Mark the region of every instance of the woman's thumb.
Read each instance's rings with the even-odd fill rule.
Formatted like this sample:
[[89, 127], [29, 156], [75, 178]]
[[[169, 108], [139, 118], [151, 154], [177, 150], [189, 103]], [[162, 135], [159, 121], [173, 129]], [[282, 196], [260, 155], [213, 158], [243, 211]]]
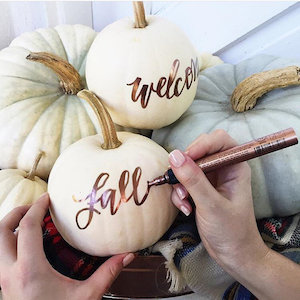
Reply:
[[102, 296], [109, 289], [112, 284], [116, 279], [124, 267], [131, 263], [136, 256], [132, 253], [122, 254], [116, 255], [110, 258], [98, 268], [90, 278], [85, 281], [88, 286], [88, 288], [93, 290], [96, 297]]

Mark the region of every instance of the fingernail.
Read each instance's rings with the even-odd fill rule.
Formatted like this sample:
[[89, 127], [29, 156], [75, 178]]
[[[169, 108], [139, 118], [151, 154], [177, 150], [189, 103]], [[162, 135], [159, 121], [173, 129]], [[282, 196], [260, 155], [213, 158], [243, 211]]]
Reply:
[[131, 253], [127, 254], [124, 258], [122, 264], [123, 262], [123, 267], [126, 267], [127, 266], [134, 260], [135, 256], [133, 253]]
[[187, 206], [182, 205], [181, 204], [180, 209], [186, 216], [189, 216], [191, 212], [189, 209], [190, 208], [185, 207]]
[[185, 156], [180, 152], [182, 151], [176, 150], [175, 150], [171, 152], [170, 155], [169, 154], [171, 164], [175, 167], [180, 167], [185, 161]]
[[40, 201], [48, 197], [48, 192], [45, 192], [39, 196], [38, 200], [40, 200]]
[[177, 185], [175, 189], [180, 199], [181, 200], [185, 199], [187, 196], [187, 192], [185, 188], [179, 185], [178, 187]]

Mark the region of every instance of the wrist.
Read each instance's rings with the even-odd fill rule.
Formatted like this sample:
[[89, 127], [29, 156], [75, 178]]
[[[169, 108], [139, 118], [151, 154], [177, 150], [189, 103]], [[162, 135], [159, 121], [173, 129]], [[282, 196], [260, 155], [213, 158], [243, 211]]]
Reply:
[[232, 256], [228, 258], [223, 260], [222, 267], [231, 275], [237, 280], [242, 283], [246, 279], [253, 275], [255, 276], [255, 273], [268, 264], [269, 258], [271, 254], [272, 250], [267, 247], [262, 240], [251, 246], [247, 245], [243, 247], [239, 247]]

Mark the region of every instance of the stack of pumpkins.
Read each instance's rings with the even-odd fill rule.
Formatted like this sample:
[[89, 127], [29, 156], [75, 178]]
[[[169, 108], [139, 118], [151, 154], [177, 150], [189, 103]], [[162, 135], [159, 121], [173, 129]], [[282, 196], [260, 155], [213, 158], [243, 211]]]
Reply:
[[74, 247], [93, 255], [103, 256], [142, 249], [155, 243], [171, 225], [177, 214], [177, 210], [170, 201], [171, 187], [165, 186], [150, 191], [147, 182], [164, 172], [168, 166], [168, 152], [150, 139], [140, 134], [168, 125], [177, 120], [191, 104], [196, 92], [199, 68], [197, 54], [187, 37], [173, 24], [157, 16], [145, 17], [142, 3], [134, 3], [135, 22], [128, 19], [118, 21], [108, 26], [97, 35], [92, 29], [81, 25], [63, 25], [24, 34], [12, 41], [9, 47], [0, 51], [0, 87], [2, 91], [0, 98], [0, 169], [0, 209], [2, 217], [15, 206], [32, 202], [42, 193], [48, 189], [51, 200], [50, 210], [54, 222], [64, 239]]
[[[150, 190], [146, 182], [164, 173], [168, 166], [168, 153], [165, 149], [184, 148], [199, 134], [223, 127], [240, 142], [292, 126], [296, 129], [300, 127], [299, 88], [291, 88], [270, 93], [250, 112], [236, 113], [231, 109], [228, 99], [239, 82], [253, 73], [289, 64], [285, 61], [264, 56], [234, 66], [226, 64], [207, 69], [199, 74], [199, 70], [206, 64], [199, 59], [189, 40], [175, 25], [157, 16], [145, 17], [142, 3], [134, 3], [135, 23], [128, 19], [118, 21], [108, 26], [97, 35], [92, 29], [82, 25], [64, 25], [24, 34], [13, 41], [10, 46], [0, 52], [0, 155], [0, 186], [0, 218], [14, 207], [34, 200], [48, 188], [51, 200], [50, 212], [54, 222], [64, 239], [74, 247], [92, 255], [103, 256], [142, 249], [155, 243], [174, 221], [177, 211], [170, 201], [171, 187], [166, 185]], [[261, 158], [252, 163], [254, 195], [257, 217], [275, 214], [287, 215], [300, 210], [297, 189], [300, 185], [299, 168], [294, 166], [300, 163], [299, 152], [287, 149], [281, 158]], [[164, 147], [141, 134], [148, 135], [153, 130], [153, 139]], [[292, 184], [297, 179], [297, 187]], [[282, 118], [284, 114], [291, 118]]]

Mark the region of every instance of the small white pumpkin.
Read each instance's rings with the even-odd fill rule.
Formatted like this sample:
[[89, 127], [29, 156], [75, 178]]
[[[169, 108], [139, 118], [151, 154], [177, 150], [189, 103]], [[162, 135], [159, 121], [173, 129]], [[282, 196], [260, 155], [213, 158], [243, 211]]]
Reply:
[[36, 159], [34, 165], [29, 173], [19, 169], [8, 169], [0, 171], [0, 220], [4, 217], [13, 209], [18, 206], [32, 203], [38, 199], [40, 195], [47, 191], [47, 183], [35, 175], [36, 168], [42, 155], [42, 151]]
[[91, 47], [87, 58], [86, 71], [86, 78], [89, 89], [102, 98], [114, 122], [119, 125], [137, 128], [153, 129], [163, 127], [177, 120], [191, 104], [196, 92], [199, 68], [197, 54], [192, 44], [182, 31], [174, 24], [158, 16], [148, 16], [146, 21], [142, 3], [135, 3], [135, 13], [136, 19], [135, 23], [130, 19], [123, 19], [109, 25], [99, 33]]
[[200, 71], [202, 71], [208, 68], [212, 67], [216, 65], [222, 64], [224, 63], [219, 57], [206, 52], [202, 52], [204, 53], [200, 53], [198, 57], [201, 64]]
[[167, 185], [150, 189], [147, 182], [163, 173], [168, 168], [168, 153], [160, 146], [153, 141], [143, 136], [127, 132], [116, 132], [111, 119], [105, 108], [97, 97], [88, 91], [81, 91], [79, 95], [90, 102], [102, 123], [103, 136], [97, 135], [84, 138], [69, 146], [59, 157], [55, 163], [49, 177], [49, 192], [51, 201], [50, 210], [53, 221], [58, 230], [66, 241], [74, 247], [92, 255], [105, 256], [124, 252], [140, 250], [153, 244], [163, 235], [175, 219], [177, 211], [170, 199], [172, 188]]

